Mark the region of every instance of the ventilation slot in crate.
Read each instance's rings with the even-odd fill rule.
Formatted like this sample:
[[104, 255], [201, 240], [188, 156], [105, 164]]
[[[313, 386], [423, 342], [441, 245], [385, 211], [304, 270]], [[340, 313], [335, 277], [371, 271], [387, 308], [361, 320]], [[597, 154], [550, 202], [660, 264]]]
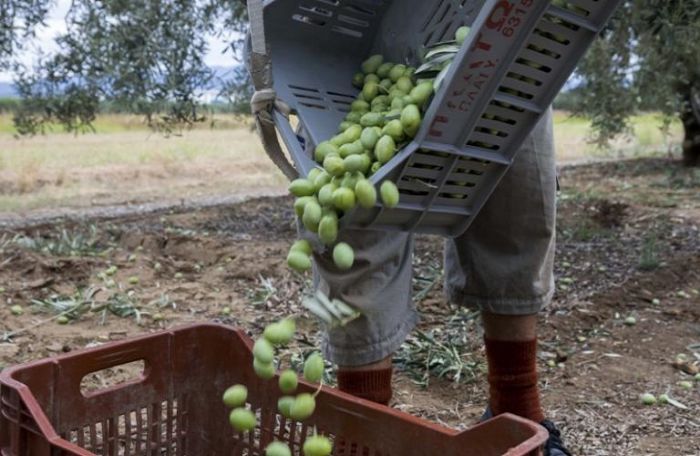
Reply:
[[361, 31], [344, 26], [338, 25], [333, 25], [331, 29], [335, 32], [340, 34], [349, 36], [355, 38], [362, 38], [363, 34]]
[[383, 456], [381, 452], [374, 451], [369, 447], [359, 444], [355, 442], [346, 442], [341, 439], [337, 444], [336, 451], [333, 453], [345, 456]]
[[185, 419], [186, 412], [178, 406], [187, 402], [175, 398], [171, 400], [153, 404], [93, 423], [88, 424], [61, 434], [63, 438], [98, 455], [107, 455], [118, 454], [124, 456], [129, 456], [156, 452], [166, 454], [180, 454], [184, 451], [186, 430]]
[[590, 7], [590, 3], [597, 3], [598, 0], [594, 0], [593, 2], [589, 1], [563, 0], [556, 0], [551, 3], [555, 8], [560, 8], [568, 12], [584, 18], [590, 17], [592, 13]]
[[438, 190], [440, 184], [446, 169], [451, 163], [454, 157], [446, 153], [434, 152], [426, 150], [422, 150], [413, 154], [403, 169], [400, 178], [397, 183], [401, 196], [401, 201], [405, 203], [416, 204], [424, 204], [427, 198]]
[[547, 87], [557, 75], [553, 69], [561, 65], [561, 61], [566, 54], [576, 34], [587, 33], [585, 29], [557, 16], [555, 8], [553, 15], [549, 13], [544, 15], [528, 39], [526, 44], [509, 68], [498, 90], [499, 93], [528, 102], [538, 103], [537, 99], [542, 87]]
[[376, 12], [367, 5], [359, 5], [349, 4], [343, 5], [341, 1], [327, 0], [317, 0], [318, 5], [311, 3], [303, 3], [298, 6], [298, 12], [292, 15], [292, 19], [300, 23], [321, 27], [329, 27], [332, 32], [358, 39], [362, 38], [371, 24], [368, 19], [376, 16]]
[[354, 27], [364, 28], [368, 28], [370, 24], [365, 20], [343, 14], [339, 14], [338, 19], [339, 21], [350, 25]]
[[421, 41], [426, 46], [431, 46], [437, 43], [444, 41], [452, 40], [455, 32], [460, 26], [472, 24], [474, 19], [480, 8], [480, 2], [461, 0], [457, 1], [451, 0], [443, 0], [435, 3], [435, 6], [427, 18], [420, 31], [423, 36]]
[[471, 203], [471, 197], [483, 179], [485, 174], [493, 164], [487, 161], [471, 158], [460, 158], [448, 178], [434, 202], [436, 205], [451, 206], [463, 206]]
[[532, 78], [526, 75], [510, 71], [506, 75], [506, 79], [511, 79], [519, 82], [525, 84], [531, 85], [535, 87], [538, 87], [542, 85], [542, 81]]
[[298, 103], [308, 108], [323, 110], [328, 110], [327, 103], [321, 92], [317, 89], [295, 85], [289, 85], [293, 96], [297, 99]]
[[505, 139], [512, 135], [515, 130], [514, 123], [509, 123], [498, 120], [501, 117], [492, 116], [487, 113], [485, 113], [476, 125], [475, 132], [483, 134], [495, 136], [497, 138]]
[[298, 22], [305, 24], [321, 27], [325, 26], [327, 22], [324, 20], [318, 18], [303, 14], [293, 14], [292, 19]]
[[470, 137], [471, 138], [466, 144], [471, 147], [484, 150], [486, 151], [495, 152], [500, 149], [500, 145], [492, 141], [495, 139], [488, 136], [490, 135], [485, 135], [477, 133], [473, 133]]
[[317, 6], [310, 6], [301, 4], [303, 5], [299, 5], [299, 9], [305, 13], [315, 14], [322, 17], [329, 18], [333, 16], [333, 14], [330, 10]]
[[487, 109], [486, 113], [505, 120], [506, 121], [510, 121], [517, 122], [517, 117], [522, 114], [526, 112], [526, 110], [517, 106], [513, 105], [509, 103], [497, 100], [492, 100], [489, 105]]
[[502, 84], [498, 89], [498, 92], [528, 101], [532, 100], [536, 96], [532, 92], [530, 88], [513, 80], [504, 80]]
[[328, 91], [326, 93], [331, 101], [334, 105], [337, 110], [341, 112], [350, 112], [350, 106], [355, 99], [355, 95], [337, 92]]
[[343, 7], [343, 10], [349, 14], [353, 15], [357, 17], [372, 17], [376, 16], [376, 11], [370, 8], [369, 5], [355, 5], [351, 4]]

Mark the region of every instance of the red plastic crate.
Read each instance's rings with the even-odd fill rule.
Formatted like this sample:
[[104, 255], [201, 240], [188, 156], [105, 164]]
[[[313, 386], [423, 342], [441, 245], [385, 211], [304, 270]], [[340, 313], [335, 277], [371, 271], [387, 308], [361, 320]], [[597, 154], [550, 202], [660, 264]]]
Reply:
[[[460, 433], [392, 409], [361, 400], [329, 388], [323, 388], [317, 399], [317, 410], [312, 418], [303, 423], [287, 420], [275, 412], [280, 393], [276, 381], [260, 381], [252, 370], [252, 342], [242, 331], [221, 325], [200, 324], [143, 336], [30, 363], [5, 370], [0, 375], [0, 451], [3, 456], [87, 455], [197, 455], [263, 455], [265, 446], [274, 439], [286, 441], [299, 456], [304, 439], [315, 429], [346, 445], [335, 449], [334, 455], [381, 456], [428, 455], [518, 456], [539, 454], [547, 436], [546, 430], [536, 424], [514, 416], [503, 415]], [[249, 405], [257, 414], [259, 427], [253, 432], [239, 435], [228, 424], [228, 411], [221, 400], [224, 389], [235, 383], [245, 383], [249, 389]], [[81, 381], [89, 373], [142, 360], [146, 369], [139, 378], [90, 393], [81, 392]], [[313, 385], [301, 384], [300, 391], [314, 391]]]

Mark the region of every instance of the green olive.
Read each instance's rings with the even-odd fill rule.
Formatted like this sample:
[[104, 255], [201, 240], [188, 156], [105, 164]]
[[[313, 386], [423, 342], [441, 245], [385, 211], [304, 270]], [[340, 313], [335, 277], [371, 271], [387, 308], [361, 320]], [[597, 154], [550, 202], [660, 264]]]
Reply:
[[306, 420], [308, 418], [312, 415], [315, 409], [316, 405], [314, 396], [308, 393], [302, 393], [296, 397], [290, 409], [290, 414], [291, 418], [300, 421]]
[[383, 204], [388, 208], [393, 208], [397, 206], [399, 202], [399, 192], [397, 186], [393, 182], [386, 180], [388, 181], [384, 181], [380, 187], [380, 193]]
[[278, 409], [281, 414], [287, 418], [291, 418], [291, 408], [295, 401], [295, 397], [289, 396], [283, 396], [278, 399]]
[[281, 391], [285, 394], [289, 394], [293, 393], [296, 389], [298, 385], [298, 379], [297, 375], [294, 371], [290, 370], [285, 370], [280, 374], [279, 381], [279, 386]]
[[302, 240], [298, 240], [294, 242], [294, 243], [290, 249], [290, 251], [298, 251], [303, 253], [307, 255], [311, 255], [313, 251], [312, 248], [311, 244], [307, 240], [303, 239]]
[[337, 267], [342, 270], [349, 270], [352, 266], [354, 262], [354, 252], [352, 248], [347, 243], [341, 242], [334, 247], [333, 254], [333, 259], [336, 266]]
[[323, 436], [315, 435], [307, 438], [303, 446], [303, 450], [304, 456], [329, 456], [333, 450], [332, 445], [329, 439]]
[[276, 441], [269, 444], [266, 448], [265, 452], [265, 456], [292, 456], [292, 453], [289, 447], [284, 443]]
[[289, 318], [271, 324], [266, 327], [263, 333], [263, 337], [269, 341], [272, 344], [276, 346], [288, 344], [293, 337], [296, 330], [296, 325], [293, 319]]
[[253, 353], [255, 358], [259, 360], [263, 364], [269, 364], [273, 362], [274, 356], [274, 349], [271, 343], [263, 338], [256, 341], [253, 348]]
[[307, 358], [304, 365], [304, 378], [308, 381], [313, 383], [317, 383], [321, 381], [323, 377], [324, 369], [324, 363], [323, 359], [320, 354], [314, 353]]
[[223, 397], [223, 401], [226, 406], [230, 408], [235, 408], [244, 405], [247, 399], [248, 392], [246, 387], [243, 385], [235, 385], [230, 387], [224, 392]]
[[251, 411], [244, 408], [236, 408], [230, 412], [229, 419], [231, 426], [235, 429], [240, 432], [246, 432], [250, 431], [254, 429], [256, 425], [256, 420], [255, 416]]
[[273, 378], [275, 374], [275, 368], [273, 363], [262, 363], [256, 358], [253, 363], [254, 369], [257, 375], [264, 380], [268, 380]]

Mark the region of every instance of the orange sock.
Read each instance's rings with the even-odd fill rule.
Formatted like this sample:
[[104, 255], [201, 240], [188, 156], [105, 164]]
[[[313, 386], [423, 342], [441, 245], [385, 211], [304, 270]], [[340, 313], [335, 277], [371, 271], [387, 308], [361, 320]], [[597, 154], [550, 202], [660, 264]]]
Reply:
[[537, 345], [537, 340], [525, 341], [499, 341], [485, 338], [485, 342], [488, 364], [488, 380], [490, 388], [490, 406], [494, 416], [503, 413], [511, 413], [531, 420], [538, 423], [544, 421], [544, 416], [540, 401], [539, 389], [537, 382], [537, 367], [536, 363]]
[[347, 370], [338, 369], [337, 377], [339, 389], [344, 392], [360, 398], [375, 402], [384, 405], [388, 405], [392, 397], [392, 367], [385, 369]]

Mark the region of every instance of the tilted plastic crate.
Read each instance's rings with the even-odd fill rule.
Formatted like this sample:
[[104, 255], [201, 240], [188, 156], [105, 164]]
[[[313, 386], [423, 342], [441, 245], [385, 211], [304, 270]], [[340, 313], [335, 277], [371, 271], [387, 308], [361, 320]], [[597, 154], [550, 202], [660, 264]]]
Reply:
[[620, 1], [615, 0], [397, 0], [270, 0], [264, 6], [265, 35], [271, 57], [273, 85], [278, 97], [290, 105], [300, 122], [299, 131], [292, 127], [287, 118], [277, 111], [274, 116], [275, 123], [300, 173], [305, 176], [314, 165], [312, 151], [315, 145], [333, 135], [357, 93], [350, 83], [362, 61], [372, 54], [381, 53], [392, 61], [417, 65], [423, 47], [450, 39], [461, 25], [471, 25], [471, 31], [426, 114], [422, 128], [412, 142], [370, 179], [376, 184], [387, 178], [397, 183], [401, 194], [401, 204], [395, 209], [357, 209], [343, 217], [342, 226], [423, 232], [455, 236], [465, 231], [508, 169], [522, 143], [573, 72], [578, 62]]
[[[113, 343], [7, 369], [0, 374], [0, 451], [3, 456], [119, 455], [262, 456], [268, 443], [275, 439], [289, 443], [295, 456], [300, 456], [303, 442], [315, 427], [335, 441], [334, 456], [537, 456], [548, 436], [546, 430], [539, 425], [511, 415], [503, 415], [460, 433], [385, 407], [357, 399], [325, 387], [317, 398], [317, 408], [312, 418], [303, 423], [288, 420], [276, 413], [280, 394], [276, 379], [268, 381], [258, 379], [252, 369], [252, 341], [241, 332], [221, 325], [201, 324]], [[228, 411], [220, 399], [228, 386], [238, 383], [246, 384], [249, 390], [248, 405], [257, 415], [258, 425], [254, 432], [238, 434], [228, 425]], [[100, 390], [88, 392], [81, 390], [81, 379], [93, 372], [141, 360], [146, 368], [137, 378]], [[314, 386], [303, 383], [299, 391], [314, 392]]]

